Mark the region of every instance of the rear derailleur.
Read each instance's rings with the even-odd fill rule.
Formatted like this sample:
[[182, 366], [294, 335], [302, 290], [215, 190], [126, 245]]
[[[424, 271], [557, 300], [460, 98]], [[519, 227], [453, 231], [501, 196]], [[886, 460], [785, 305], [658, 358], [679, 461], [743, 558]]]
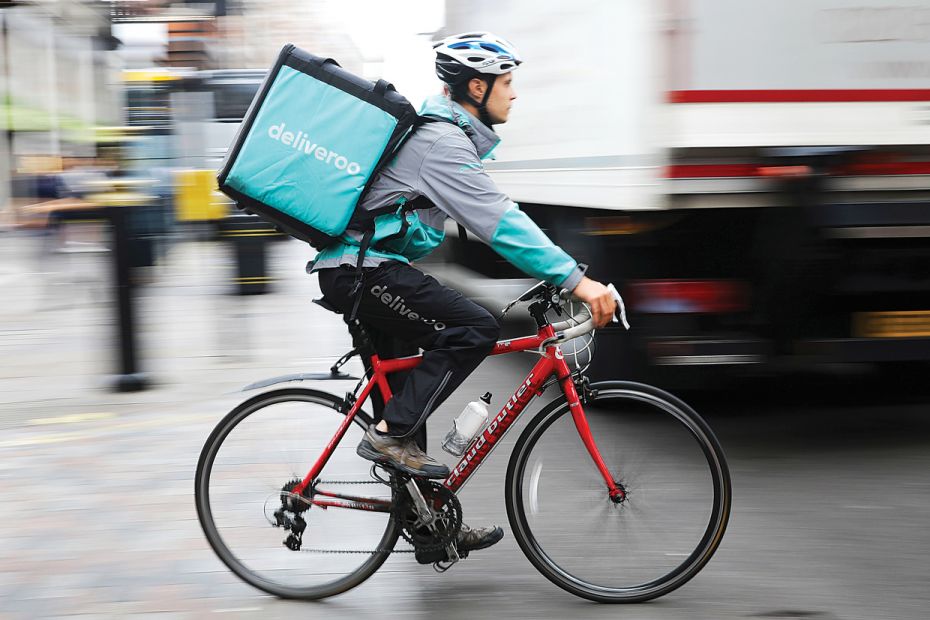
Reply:
[[308, 522], [300, 515], [310, 507], [310, 501], [295, 494], [292, 490], [302, 481], [297, 478], [284, 485], [280, 493], [281, 505], [273, 514], [275, 527], [281, 527], [290, 533], [282, 543], [291, 551], [300, 551], [302, 544], [302, 537]]

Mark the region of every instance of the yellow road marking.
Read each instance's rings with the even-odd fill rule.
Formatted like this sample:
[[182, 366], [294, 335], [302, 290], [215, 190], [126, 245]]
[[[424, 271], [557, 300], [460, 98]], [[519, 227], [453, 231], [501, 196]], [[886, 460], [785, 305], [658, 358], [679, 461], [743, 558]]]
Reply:
[[161, 418], [145, 420], [131, 421], [99, 427], [92, 430], [79, 431], [23, 437], [4, 441], [0, 441], [0, 448], [9, 448], [58, 443], [94, 438], [117, 431], [134, 429], [176, 425], [180, 426], [198, 420], [219, 420], [219, 416], [215, 413], [195, 415], [173, 416], [169, 418]]
[[77, 440], [87, 438], [94, 435], [88, 432], [70, 432], [53, 435], [47, 435], [34, 437], [30, 437], [0, 442], [0, 448], [10, 448], [63, 442]]
[[115, 418], [117, 414], [104, 412], [94, 412], [92, 413], [82, 413], [46, 418], [40, 418], [28, 420], [27, 425], [42, 425], [67, 424], [84, 422]]

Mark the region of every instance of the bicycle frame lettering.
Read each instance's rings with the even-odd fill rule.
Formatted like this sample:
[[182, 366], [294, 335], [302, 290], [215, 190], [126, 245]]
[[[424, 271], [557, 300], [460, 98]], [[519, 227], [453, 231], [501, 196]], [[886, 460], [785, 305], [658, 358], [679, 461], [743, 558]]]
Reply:
[[[443, 484], [453, 492], [458, 492], [480, 466], [533, 398], [542, 393], [542, 387], [550, 377], [555, 376], [568, 403], [574, 423], [585, 446], [604, 481], [611, 496], [622, 493], [600, 456], [589, 427], [569, 368], [556, 344], [551, 340], [555, 334], [552, 327], [548, 325], [540, 328], [537, 335], [497, 342], [490, 355], [528, 351], [541, 352], [541, 358], [497, 414], [470, 445]], [[299, 495], [317, 479], [358, 412], [376, 385], [385, 403], [393, 396], [386, 378], [390, 373], [413, 369], [421, 362], [422, 356], [383, 360], [374, 355], [371, 359], [373, 373], [325, 449], [302, 482], [292, 490]], [[310, 498], [312, 504], [327, 507], [338, 507], [383, 512], [390, 511], [390, 503], [383, 500], [360, 498], [317, 489], [314, 494], [333, 499]]]
[[[521, 385], [473, 443], [466, 450], [460, 461], [451, 471], [450, 475], [443, 484], [455, 493], [479, 466], [484, 459], [493, 449], [525, 407], [539, 391], [541, 385], [533, 382], [533, 378], [536, 373], [534, 368]], [[538, 366], [550, 358], [543, 358]]]

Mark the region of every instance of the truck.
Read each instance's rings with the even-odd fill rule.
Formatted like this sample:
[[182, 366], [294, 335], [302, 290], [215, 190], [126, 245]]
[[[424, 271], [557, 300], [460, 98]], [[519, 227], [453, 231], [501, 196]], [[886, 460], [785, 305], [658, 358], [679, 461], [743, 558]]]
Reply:
[[[613, 327], [597, 332], [598, 353], [590, 372], [596, 377], [640, 377], [661, 383], [706, 385], [745, 374], [843, 367], [892, 368], [926, 364], [930, 351], [930, 5], [892, 0], [660, 0], [478, 1], [446, 3], [447, 34], [489, 29], [511, 41], [525, 58], [513, 79], [518, 96], [508, 123], [496, 127], [503, 140], [487, 170], [506, 193], [599, 281], [615, 283], [627, 299], [632, 331]], [[446, 278], [494, 308], [525, 283], [518, 272], [467, 234], [455, 239]]]

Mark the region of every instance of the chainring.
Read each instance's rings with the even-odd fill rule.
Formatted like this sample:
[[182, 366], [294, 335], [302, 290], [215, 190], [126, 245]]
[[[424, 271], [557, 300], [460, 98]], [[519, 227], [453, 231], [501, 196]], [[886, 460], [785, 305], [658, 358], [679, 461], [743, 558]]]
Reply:
[[435, 515], [432, 527], [421, 524], [409, 498], [399, 504], [397, 518], [400, 525], [402, 537], [419, 551], [433, 551], [445, 548], [456, 540], [462, 526], [462, 507], [456, 495], [443, 485], [433, 481], [418, 481], [422, 494], [430, 505]]

